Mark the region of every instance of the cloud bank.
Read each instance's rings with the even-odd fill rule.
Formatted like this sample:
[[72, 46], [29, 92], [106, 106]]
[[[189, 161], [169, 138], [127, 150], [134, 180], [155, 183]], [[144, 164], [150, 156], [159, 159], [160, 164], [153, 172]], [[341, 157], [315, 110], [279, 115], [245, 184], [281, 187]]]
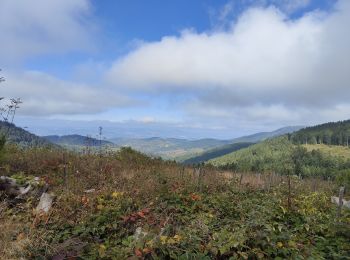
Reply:
[[72, 52], [76, 53], [89, 51], [94, 48], [93, 32], [97, 30], [94, 22], [90, 0], [38, 0], [34, 1], [28, 0], [15, 1], [11, 0], [0, 0], [0, 28], [1, 34], [0, 65], [3, 70], [0, 76], [5, 76], [6, 81], [0, 85], [1, 96], [12, 97], [20, 97], [24, 102], [19, 111], [19, 115], [43, 116], [85, 114], [96, 114], [112, 108], [118, 108], [135, 104], [130, 98], [118, 94], [114, 91], [110, 91], [102, 84], [92, 84], [90, 79], [85, 79], [86, 83], [69, 80], [63, 80], [42, 71], [33, 71], [22, 68], [26, 61], [45, 55], [60, 55]]
[[26, 0], [17, 1], [9, 0], [0, 0], [0, 25], [1, 37], [0, 60], [3, 65], [22, 61], [24, 59], [34, 55], [52, 53], [61, 53], [72, 50], [83, 50], [91, 47], [90, 31], [93, 26], [88, 21], [87, 17], [89, 16], [91, 7], [88, 0], [34, 0], [36, 1]]
[[1, 84], [1, 95], [8, 97], [19, 97], [24, 101], [19, 112], [20, 115], [31, 115], [40, 116], [61, 115], [84, 114], [91, 114], [103, 112], [112, 108], [121, 108], [131, 106], [135, 106], [136, 102], [127, 97], [118, 94], [105, 88], [79, 83], [62, 80], [56, 78], [50, 75], [41, 72], [33, 71], [4, 73], [6, 81]]
[[[337, 2], [333, 11], [327, 13], [316, 11], [304, 14], [301, 18], [292, 20], [279, 9], [273, 6], [265, 8], [252, 8], [243, 13], [235, 23], [231, 24], [230, 29], [199, 33], [187, 29], [178, 36], [167, 36], [156, 42], [145, 43], [114, 63], [107, 75], [109, 81], [116, 86], [125, 86], [136, 91], [156, 92], [169, 92], [178, 91], [195, 93], [197, 106], [192, 105], [188, 112], [198, 114], [198, 110], [213, 108], [218, 116], [222, 112], [232, 116], [239, 111], [248, 117], [252, 108], [259, 109], [259, 117], [279, 118], [283, 115], [301, 119], [301, 113], [319, 111], [319, 118], [324, 118], [326, 114], [341, 110], [342, 116], [350, 118], [350, 113], [340, 107], [348, 107], [350, 96], [349, 86], [350, 78], [350, 36], [347, 25], [350, 24], [350, 1], [343, 0]], [[308, 1], [299, 1], [299, 4], [308, 4]]]

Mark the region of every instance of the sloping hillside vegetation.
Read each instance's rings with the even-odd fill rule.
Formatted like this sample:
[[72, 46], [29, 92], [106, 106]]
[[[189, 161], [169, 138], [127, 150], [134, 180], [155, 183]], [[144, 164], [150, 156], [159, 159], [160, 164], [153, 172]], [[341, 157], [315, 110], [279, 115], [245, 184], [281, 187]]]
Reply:
[[350, 182], [350, 157], [337, 155], [338, 146], [328, 147], [327, 153], [324, 149], [308, 149], [303, 146], [298, 146], [289, 141], [287, 136], [271, 139], [235, 152], [209, 161], [209, 163], [222, 168], [236, 171], [255, 172], [277, 172], [281, 174], [292, 173], [303, 177], [310, 176], [318, 176], [324, 178], [348, 178]]
[[346, 146], [329, 145], [321, 144], [308, 144], [306, 145], [301, 145], [304, 147], [309, 151], [317, 150], [321, 152], [326, 155], [330, 156], [334, 156], [343, 157], [344, 159], [349, 158], [350, 158], [350, 148]]
[[347, 121], [332, 122], [311, 127], [305, 128], [292, 134], [291, 135], [291, 140], [296, 144], [317, 144], [338, 145], [349, 146], [350, 136], [350, 120], [345, 120]]
[[204, 162], [214, 158], [222, 156], [230, 153], [247, 147], [253, 144], [254, 143], [233, 143], [235, 144], [231, 144], [209, 150], [191, 158], [187, 159], [182, 162], [184, 164], [196, 164]]
[[45, 146], [58, 147], [49, 141], [45, 139], [35, 135], [25, 130], [10, 123], [2, 121], [0, 121], [0, 136], [4, 134], [7, 138], [7, 142], [16, 144], [22, 147], [43, 147]]
[[48, 213], [34, 211], [40, 196], [35, 193], [15, 199], [0, 193], [0, 245], [0, 255], [2, 259], [345, 259], [350, 251], [350, 211], [345, 209], [337, 216], [337, 207], [331, 203], [330, 197], [338, 192], [338, 188], [331, 182], [319, 180], [302, 180], [275, 175], [263, 177], [249, 174], [239, 177], [233, 174], [222, 173], [208, 166], [198, 172], [174, 163], [151, 158], [127, 148], [123, 148], [119, 152], [106, 154], [101, 157], [93, 154], [84, 155], [40, 148], [27, 150], [7, 146], [2, 164], [1, 172], [21, 182], [33, 180], [36, 175], [42, 187], [48, 187], [48, 191], [56, 197], [53, 205]]
[[294, 146], [291, 142], [289, 142], [286, 136], [280, 137], [266, 140], [263, 142], [253, 145], [249, 147], [226, 155], [211, 160], [208, 162], [216, 166], [227, 166], [231, 169], [237, 171], [283, 171], [283, 168], [286, 164], [290, 157], [292, 153]]

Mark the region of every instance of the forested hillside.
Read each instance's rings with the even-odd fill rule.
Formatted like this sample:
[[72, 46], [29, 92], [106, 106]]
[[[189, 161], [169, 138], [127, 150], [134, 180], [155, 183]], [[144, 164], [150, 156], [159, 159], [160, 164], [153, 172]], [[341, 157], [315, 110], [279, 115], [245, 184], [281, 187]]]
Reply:
[[[303, 177], [310, 176], [319, 176], [325, 178], [350, 178], [350, 157], [338, 155], [337, 151], [338, 147], [332, 147], [327, 150], [314, 148], [315, 149], [308, 149], [304, 146], [296, 145], [289, 141], [287, 136], [284, 136], [267, 140], [261, 143], [249, 147], [209, 161], [213, 165], [226, 169], [245, 172], [276, 172], [280, 174], [285, 174], [292, 173]], [[328, 150], [333, 149], [333, 153]]]
[[347, 121], [332, 122], [319, 125], [302, 129], [290, 135], [292, 141], [296, 144], [317, 144], [338, 145], [349, 146], [350, 134], [350, 120], [345, 120]]
[[7, 137], [7, 141], [10, 143], [14, 143], [22, 147], [44, 147], [42, 146], [58, 147], [49, 141], [45, 139], [35, 135], [25, 130], [10, 123], [2, 121], [0, 121], [0, 135], [4, 135]]
[[224, 166], [232, 170], [239, 171], [265, 171], [278, 170], [284, 165], [290, 156], [293, 150], [294, 145], [284, 136], [280, 137], [266, 140], [262, 142], [241, 150], [210, 160], [209, 163], [210, 163], [216, 166]]
[[209, 150], [198, 155], [183, 161], [183, 164], [196, 164], [204, 162], [214, 158], [222, 156], [230, 153], [247, 147], [254, 144], [255, 143], [244, 142], [242, 143], [236, 143], [227, 145]]

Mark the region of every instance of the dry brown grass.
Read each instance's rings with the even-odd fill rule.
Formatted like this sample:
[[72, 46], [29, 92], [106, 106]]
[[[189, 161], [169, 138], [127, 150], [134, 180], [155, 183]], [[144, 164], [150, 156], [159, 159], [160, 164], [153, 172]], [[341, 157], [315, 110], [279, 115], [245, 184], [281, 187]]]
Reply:
[[9, 215], [0, 214], [0, 231], [1, 229], [0, 236], [0, 259], [20, 259], [28, 255], [28, 249], [32, 243], [32, 239], [28, 233], [28, 229], [29, 223], [21, 219], [17, 219], [14, 215], [14, 217], [7, 216]]

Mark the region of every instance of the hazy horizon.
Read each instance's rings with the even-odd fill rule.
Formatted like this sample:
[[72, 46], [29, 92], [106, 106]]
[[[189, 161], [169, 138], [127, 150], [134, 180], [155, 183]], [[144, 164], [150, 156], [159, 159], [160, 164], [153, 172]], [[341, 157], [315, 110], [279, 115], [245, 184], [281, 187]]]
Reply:
[[212, 138], [213, 139], [227, 140], [263, 132], [270, 132], [287, 127], [296, 127], [294, 126], [282, 126], [277, 128], [273, 128], [268, 126], [260, 130], [254, 131], [254, 130], [237, 133], [230, 132], [228, 129], [205, 129], [201, 128], [199, 131], [196, 127], [188, 127], [174, 124], [172, 125], [153, 122], [147, 123], [135, 121], [115, 122], [104, 120], [81, 121], [73, 120], [42, 119], [24, 118], [18, 117], [14, 123], [18, 126], [35, 134], [40, 136], [57, 135], [67, 135], [76, 134], [85, 136], [87, 135], [97, 137], [99, 125], [103, 128], [103, 137], [107, 139], [120, 138], [134, 138], [139, 139], [156, 137], [163, 138], [173, 138], [193, 140]]

